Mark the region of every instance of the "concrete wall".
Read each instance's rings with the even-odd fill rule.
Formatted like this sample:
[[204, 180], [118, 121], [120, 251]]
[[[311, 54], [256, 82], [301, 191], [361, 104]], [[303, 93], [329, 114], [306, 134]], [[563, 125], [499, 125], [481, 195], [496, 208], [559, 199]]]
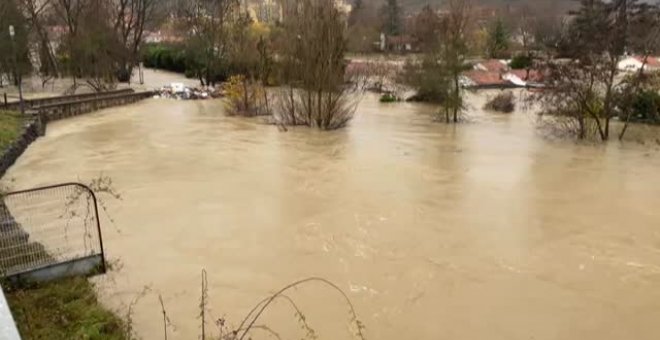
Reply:
[[153, 96], [153, 92], [146, 92], [117, 94], [113, 95], [106, 95], [102, 97], [94, 98], [78, 99], [42, 105], [34, 108], [42, 118], [45, 117], [46, 121], [52, 121], [67, 118], [95, 111], [110, 107], [125, 105], [133, 103]]
[[[131, 89], [112, 92], [108, 92], [101, 94], [89, 94], [66, 97], [57, 97], [39, 101], [40, 105], [34, 107], [26, 112], [32, 116], [26, 124], [18, 139], [12, 143], [5, 151], [0, 150], [0, 177], [2, 177], [10, 166], [18, 159], [31, 143], [44, 133], [47, 122], [66, 118], [88, 113], [105, 108], [130, 104], [153, 96], [153, 92], [144, 92], [134, 93]], [[64, 100], [67, 98], [71, 100]]]
[[[109, 96], [134, 93], [134, 90], [130, 89], [120, 89], [122, 90], [117, 90], [105, 92], [99, 92], [62, 96], [50, 97], [35, 99], [24, 100], [24, 106], [26, 110], [35, 108], [40, 106], [54, 104], [71, 101], [89, 99], [100, 98], [105, 96]], [[20, 111], [20, 103], [17, 101], [12, 101], [5, 105], [4, 102], [0, 103], [0, 108], [4, 110], [15, 111]]]
[[33, 118], [32, 120], [28, 121], [20, 135], [0, 156], [0, 177], [2, 177], [10, 166], [18, 159], [31, 143], [35, 141], [39, 136], [39, 122]]

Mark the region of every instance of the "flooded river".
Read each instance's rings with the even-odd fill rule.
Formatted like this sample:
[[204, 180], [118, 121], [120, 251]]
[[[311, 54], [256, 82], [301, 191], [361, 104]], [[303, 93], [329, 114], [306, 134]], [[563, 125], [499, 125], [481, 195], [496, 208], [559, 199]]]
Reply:
[[[370, 339], [499, 339], [503, 340], [598, 339], [658, 339], [660, 335], [660, 151], [657, 142], [593, 145], [548, 140], [537, 133], [532, 114], [498, 115], [471, 109], [471, 122], [455, 126], [430, 122], [429, 107], [412, 104], [382, 104], [369, 95], [361, 103], [356, 118], [348, 129], [328, 133], [302, 128], [283, 132], [254, 120], [224, 117], [221, 102], [185, 102], [156, 99], [49, 124], [47, 136], [34, 143], [7, 174], [16, 189], [75, 180], [88, 181], [102, 173], [111, 177], [123, 200], [105, 199], [114, 227], [104, 215], [104, 241], [109, 257], [119, 261], [112, 273], [97, 280], [105, 305], [123, 312], [145, 285], [152, 290], [137, 303], [133, 317], [137, 333], [145, 339], [162, 339], [162, 316], [157, 296], [161, 294], [172, 324], [170, 339], [196, 339], [200, 332], [199, 308], [201, 269], [208, 271], [209, 319], [207, 329], [214, 329], [212, 319], [225, 318], [234, 325], [263, 297], [294, 280], [315, 276], [329, 279], [345, 291], [353, 303]], [[289, 293], [321, 339], [349, 339], [348, 314], [340, 295], [319, 284], [309, 284]], [[258, 324], [267, 324], [283, 338], [300, 338], [303, 333], [289, 304], [280, 299]], [[267, 333], [255, 330], [255, 339], [267, 339]]]

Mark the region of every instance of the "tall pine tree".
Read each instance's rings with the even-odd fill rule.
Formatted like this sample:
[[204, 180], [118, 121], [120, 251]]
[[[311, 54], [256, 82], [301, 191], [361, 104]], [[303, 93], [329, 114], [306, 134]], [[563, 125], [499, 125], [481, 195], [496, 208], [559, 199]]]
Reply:
[[505, 55], [509, 48], [509, 34], [502, 20], [498, 18], [494, 23], [489, 31], [488, 42], [488, 54], [490, 58], [501, 58], [505, 57]]
[[385, 34], [390, 35], [398, 35], [402, 33], [401, 10], [400, 6], [398, 4], [397, 0], [386, 0], [386, 2], [381, 9], [381, 14], [384, 20], [382, 29]]

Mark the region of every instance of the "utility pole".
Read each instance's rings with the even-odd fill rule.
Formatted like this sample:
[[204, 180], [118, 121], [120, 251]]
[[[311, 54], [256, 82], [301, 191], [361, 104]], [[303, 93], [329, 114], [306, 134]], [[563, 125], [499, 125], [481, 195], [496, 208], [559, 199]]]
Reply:
[[16, 53], [15, 34], [15, 30], [13, 25], [9, 25], [9, 32], [10, 38], [12, 45], [12, 54], [14, 65], [15, 77], [18, 85], [19, 95], [19, 103], [21, 114], [24, 115], [25, 113], [23, 97], [22, 88], [22, 77], [19, 70]]

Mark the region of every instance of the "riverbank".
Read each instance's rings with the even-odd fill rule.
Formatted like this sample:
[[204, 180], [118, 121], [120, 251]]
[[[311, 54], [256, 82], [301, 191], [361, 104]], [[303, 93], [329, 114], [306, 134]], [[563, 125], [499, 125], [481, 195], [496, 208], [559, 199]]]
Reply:
[[4, 111], [0, 111], [0, 150], [4, 150], [12, 144], [16, 140], [19, 135], [21, 131], [24, 120], [18, 113], [14, 112]]
[[98, 301], [94, 286], [85, 278], [76, 277], [25, 288], [13, 288], [9, 286], [3, 286], [12, 313], [19, 330], [21, 336], [24, 340], [39, 339], [67, 340], [72, 339], [104, 339], [121, 340], [128, 339], [125, 323], [115, 314], [102, 306]]
[[[48, 283], [16, 286], [9, 284], [2, 284], [13, 317], [22, 339], [128, 339], [126, 328], [121, 318], [102, 306], [98, 301], [94, 286], [87, 278], [75, 277]], [[24, 116], [12, 111], [0, 111], [0, 175], [6, 171], [38, 135], [34, 124], [28, 124]], [[16, 249], [9, 248], [14, 259], [26, 256], [16, 253]], [[2, 245], [0, 252], [9, 250]], [[1, 269], [8, 263], [0, 263]], [[8, 244], [4, 240], [1, 245]], [[42, 247], [37, 242], [35, 246]]]

